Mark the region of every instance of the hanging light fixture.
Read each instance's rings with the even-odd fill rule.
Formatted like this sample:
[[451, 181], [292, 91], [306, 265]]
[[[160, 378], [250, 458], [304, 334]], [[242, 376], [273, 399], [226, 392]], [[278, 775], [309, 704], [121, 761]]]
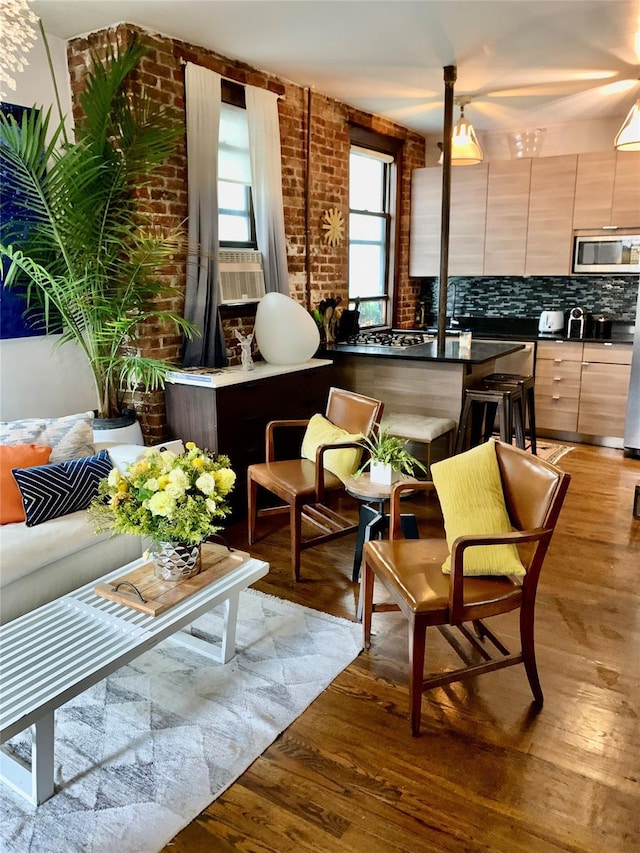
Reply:
[[472, 124], [464, 117], [464, 108], [470, 102], [470, 98], [456, 98], [456, 102], [460, 107], [460, 117], [453, 130], [451, 144], [451, 166], [457, 166], [475, 165], [483, 162], [484, 155]]
[[624, 151], [640, 151], [640, 97], [631, 108], [614, 141], [614, 147], [619, 150]]

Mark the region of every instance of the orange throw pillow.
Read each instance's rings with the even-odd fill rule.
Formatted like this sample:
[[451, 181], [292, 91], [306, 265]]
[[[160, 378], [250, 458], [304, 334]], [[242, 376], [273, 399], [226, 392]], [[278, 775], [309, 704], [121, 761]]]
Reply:
[[0, 445], [0, 524], [24, 521], [25, 517], [21, 493], [11, 471], [17, 468], [26, 468], [48, 464], [52, 448], [44, 445], [29, 444], [17, 445]]

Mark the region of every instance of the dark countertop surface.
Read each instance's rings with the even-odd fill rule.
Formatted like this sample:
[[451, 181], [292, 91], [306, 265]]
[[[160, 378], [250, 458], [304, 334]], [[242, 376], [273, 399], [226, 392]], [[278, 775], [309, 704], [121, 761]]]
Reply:
[[[456, 329], [448, 329], [446, 333], [455, 334], [461, 329], [470, 329], [474, 336], [487, 339], [528, 341], [537, 340], [581, 340], [585, 342], [602, 342], [607, 341], [618, 343], [632, 344], [634, 325], [621, 322], [613, 322], [611, 337], [605, 339], [586, 336], [582, 338], [568, 337], [566, 330], [552, 334], [538, 332], [538, 318], [498, 318], [486, 317], [482, 318], [466, 317], [460, 317]], [[428, 326], [423, 329], [434, 334], [437, 330], [435, 326]]]
[[456, 335], [445, 338], [445, 352], [443, 356], [438, 355], [436, 339], [431, 342], [403, 349], [388, 346], [337, 344], [321, 345], [318, 355], [322, 357], [334, 357], [342, 354], [383, 357], [399, 359], [448, 363], [471, 364], [482, 364], [504, 355], [518, 351], [524, 347], [513, 341], [490, 341], [472, 340], [471, 348], [461, 351]]

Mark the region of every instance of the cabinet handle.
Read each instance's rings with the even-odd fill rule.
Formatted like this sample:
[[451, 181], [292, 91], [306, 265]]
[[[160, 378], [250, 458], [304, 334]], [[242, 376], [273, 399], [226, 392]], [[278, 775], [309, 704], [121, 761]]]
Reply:
[[559, 395], [556, 395], [552, 396], [552, 398], [554, 401], [558, 401], [560, 398], [560, 396]]
[[556, 377], [553, 377], [553, 382], [560, 382], [562, 379], [562, 377], [558, 377], [560, 376]]
[[604, 345], [606, 347], [613, 347], [613, 343], [611, 342], [604, 342], [603, 346]]
[[584, 362], [584, 361], [581, 363], [583, 367], [586, 367], [590, 365], [590, 362]]
[[554, 361], [556, 363], [562, 363], [563, 359], [559, 358], [555, 358]]

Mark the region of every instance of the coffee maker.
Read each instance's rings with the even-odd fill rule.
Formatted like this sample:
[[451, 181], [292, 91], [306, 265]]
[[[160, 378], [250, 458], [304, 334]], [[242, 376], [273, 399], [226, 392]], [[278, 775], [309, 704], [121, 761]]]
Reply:
[[579, 307], [574, 307], [569, 313], [567, 336], [570, 338], [584, 338], [586, 330], [586, 315], [583, 308]]

